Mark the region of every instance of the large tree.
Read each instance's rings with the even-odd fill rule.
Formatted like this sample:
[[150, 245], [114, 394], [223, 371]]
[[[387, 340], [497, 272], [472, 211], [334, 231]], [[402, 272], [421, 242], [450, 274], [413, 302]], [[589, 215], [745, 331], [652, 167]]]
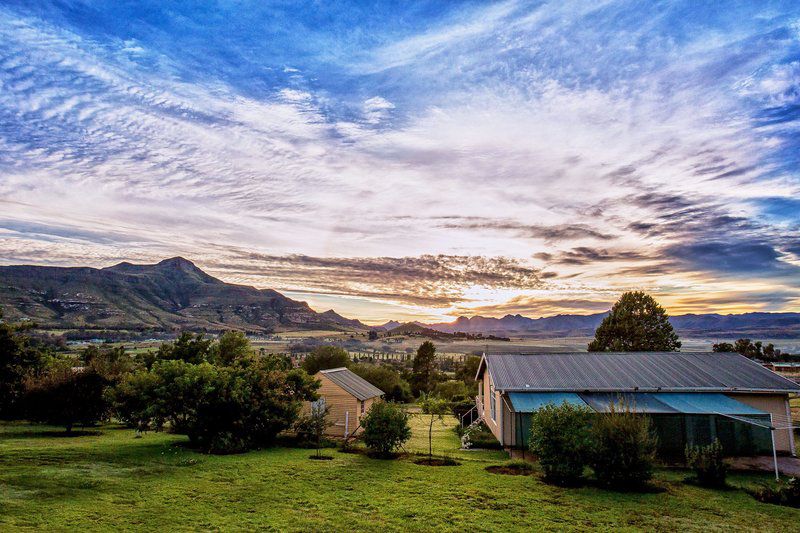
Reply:
[[81, 369], [73, 367], [65, 360], [52, 365], [46, 373], [40, 376], [29, 378], [26, 384], [25, 407], [26, 415], [30, 420], [65, 427], [67, 433], [70, 433], [74, 425], [92, 425], [104, 419], [108, 413], [108, 406], [104, 395], [108, 381], [92, 368]]
[[302, 367], [309, 375], [313, 375], [320, 371], [333, 368], [348, 367], [350, 364], [350, 358], [348, 353], [345, 349], [334, 346], [321, 346], [316, 348], [303, 360]]
[[670, 322], [666, 311], [649, 295], [641, 291], [625, 292], [614, 305], [610, 313], [596, 330], [594, 339], [588, 346], [588, 351], [619, 351], [623, 352], [638, 351], [677, 351], [682, 346]]
[[435, 384], [434, 380], [436, 376], [435, 355], [436, 349], [434, 344], [430, 341], [426, 341], [420, 345], [413, 361], [412, 374], [412, 388], [415, 394], [419, 394], [420, 392], [429, 393]]
[[220, 365], [230, 365], [237, 360], [247, 357], [252, 353], [250, 342], [246, 335], [240, 331], [230, 330], [223, 333], [219, 338], [218, 342], [211, 347], [211, 360]]
[[353, 372], [383, 391], [385, 400], [406, 403], [412, 401], [413, 399], [409, 383], [403, 379], [400, 373], [389, 365], [381, 364], [372, 364], [363, 363], [352, 365], [350, 368]]
[[29, 336], [22, 334], [24, 330], [32, 328], [33, 324], [15, 324], [3, 320], [2, 308], [0, 311], [0, 419], [13, 419], [22, 416], [20, 409], [25, 387], [25, 379], [41, 372], [50, 358], [49, 350], [33, 341]]
[[284, 370], [281, 361], [271, 358], [246, 357], [238, 360], [236, 366], [215, 366], [208, 363], [193, 364], [178, 360], [156, 362], [151, 370], [129, 374], [116, 388], [113, 394], [117, 417], [130, 425], [142, 429], [159, 429], [169, 424], [173, 432], [188, 435], [191, 444], [202, 450], [217, 453], [239, 452], [271, 444], [280, 432], [291, 427], [298, 418], [303, 402], [318, 399], [315, 392], [320, 384], [300, 369]]

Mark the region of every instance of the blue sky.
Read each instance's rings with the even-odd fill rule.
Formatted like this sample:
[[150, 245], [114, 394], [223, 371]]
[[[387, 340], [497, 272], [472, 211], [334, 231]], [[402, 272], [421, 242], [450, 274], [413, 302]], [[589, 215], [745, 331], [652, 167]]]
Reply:
[[323, 308], [371, 321], [517, 312], [533, 316], [604, 310], [623, 289], [648, 289], [673, 312], [800, 310], [800, 177], [798, 173], [800, 98], [800, 5], [795, 2], [187, 2], [4, 2], [0, 8], [0, 263], [106, 266], [121, 261], [150, 261], [181, 254], [224, 280], [278, 289]]

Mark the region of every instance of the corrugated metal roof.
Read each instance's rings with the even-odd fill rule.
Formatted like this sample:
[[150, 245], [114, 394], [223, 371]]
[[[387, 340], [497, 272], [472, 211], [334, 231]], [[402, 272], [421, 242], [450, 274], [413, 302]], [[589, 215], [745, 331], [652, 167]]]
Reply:
[[594, 392], [592, 393], [579, 393], [580, 398], [594, 410], [598, 412], [610, 412], [612, 404], [617, 410], [627, 408], [638, 413], [659, 414], [678, 414], [680, 411], [657, 399], [653, 393], [626, 393], [604, 392]]
[[557, 354], [523, 354], [486, 355], [479, 371], [486, 365], [497, 390], [508, 391], [626, 391], [659, 392], [704, 391], [715, 392], [738, 391], [777, 392], [800, 392], [799, 385], [738, 354], [732, 353], [654, 352], [612, 353], [608, 352], [578, 352]]
[[579, 397], [577, 393], [569, 392], [534, 392], [530, 393], [520, 392], [510, 392], [509, 396], [514, 412], [531, 413], [549, 404], [560, 405], [565, 402], [574, 405], [587, 408], [587, 404]]
[[384, 392], [345, 367], [332, 369], [322, 370], [320, 372], [333, 382], [358, 399], [363, 401], [375, 397], [382, 396]]
[[768, 413], [719, 393], [656, 393], [652, 395], [659, 400], [685, 414], [719, 414], [742, 415], [767, 415]]

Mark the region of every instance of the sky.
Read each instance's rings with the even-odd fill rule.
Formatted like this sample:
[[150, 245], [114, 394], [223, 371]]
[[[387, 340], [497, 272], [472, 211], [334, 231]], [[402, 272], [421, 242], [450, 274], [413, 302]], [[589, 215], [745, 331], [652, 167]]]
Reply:
[[223, 281], [273, 288], [323, 311], [330, 308], [372, 324], [388, 320], [450, 320], [457, 316], [521, 314], [532, 317], [604, 311], [624, 290], [647, 290], [673, 314], [696, 312], [800, 311], [800, 4], [796, 2], [507, 1], [503, 2], [349, 2], [4, 0], [0, 6], [0, 263], [105, 267], [122, 261], [153, 262], [180, 254]]

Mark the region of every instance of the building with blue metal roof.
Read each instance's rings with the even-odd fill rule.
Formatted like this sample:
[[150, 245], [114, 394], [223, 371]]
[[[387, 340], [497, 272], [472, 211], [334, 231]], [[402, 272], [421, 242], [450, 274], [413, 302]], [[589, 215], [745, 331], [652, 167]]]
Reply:
[[681, 455], [686, 445], [707, 444], [718, 438], [729, 455], [752, 455], [772, 452], [773, 445], [780, 452], [794, 454], [795, 450], [788, 399], [790, 395], [800, 393], [799, 385], [738, 354], [729, 353], [657, 352], [591, 352], [554, 354], [491, 354], [482, 358], [476, 377], [480, 384], [476, 404], [481, 417], [505, 448], [527, 448], [531, 414], [546, 405], [568, 403], [585, 407], [595, 412], [607, 412], [621, 406], [650, 417], [660, 442], [660, 451], [666, 455]]

